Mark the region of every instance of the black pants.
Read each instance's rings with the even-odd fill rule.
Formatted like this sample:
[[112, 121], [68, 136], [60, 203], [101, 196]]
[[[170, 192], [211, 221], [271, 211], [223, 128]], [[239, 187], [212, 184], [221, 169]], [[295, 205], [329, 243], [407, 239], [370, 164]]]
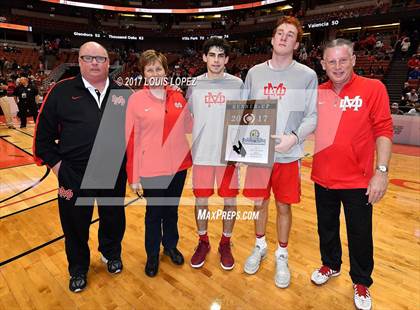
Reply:
[[350, 275], [353, 283], [362, 284], [369, 287], [373, 282], [371, 276], [374, 264], [373, 257], [372, 216], [372, 205], [368, 203], [368, 196], [365, 194], [367, 189], [349, 189], [341, 190], [327, 189], [315, 183], [315, 192], [318, 223], [318, 232], [320, 240], [320, 248], [322, 263], [327, 266], [335, 270], [340, 270], [342, 251], [340, 237], [340, 218], [341, 203], [343, 203], [347, 231], [348, 245], [350, 260]]
[[182, 193], [186, 177], [187, 170], [183, 170], [171, 176], [145, 177], [140, 178], [143, 189], [143, 193], [147, 200], [145, 220], [145, 247], [148, 257], [155, 257], [159, 256], [161, 242], [165, 249], [171, 249], [176, 247], [179, 239], [178, 229], [177, 225], [178, 221], [178, 208], [180, 197]]
[[[79, 274], [84, 274], [88, 272], [90, 261], [90, 252], [88, 244], [89, 236], [89, 228], [91, 223], [93, 211], [93, 206], [95, 198], [98, 206], [99, 222], [98, 238], [99, 242], [99, 246], [98, 250], [108, 259], [121, 259], [121, 243], [125, 230], [125, 217], [124, 202], [126, 181], [125, 172], [121, 171], [116, 184], [115, 189], [110, 189], [80, 190], [81, 181], [83, 177], [84, 169], [78, 169], [74, 167], [66, 161], [62, 161], [60, 168], [58, 177], [59, 181], [59, 195], [58, 199], [60, 219], [65, 238], [65, 247], [68, 263], [68, 269], [71, 276]], [[87, 201], [82, 205], [75, 205], [78, 197], [85, 197]], [[112, 197], [112, 205], [109, 204], [109, 200], [102, 197]]]
[[27, 110], [29, 110], [29, 116], [32, 116], [35, 123], [38, 114], [38, 110], [35, 102], [18, 101], [18, 107], [19, 111], [18, 114], [21, 121], [21, 125], [22, 127], [26, 127], [28, 113], [27, 115]]

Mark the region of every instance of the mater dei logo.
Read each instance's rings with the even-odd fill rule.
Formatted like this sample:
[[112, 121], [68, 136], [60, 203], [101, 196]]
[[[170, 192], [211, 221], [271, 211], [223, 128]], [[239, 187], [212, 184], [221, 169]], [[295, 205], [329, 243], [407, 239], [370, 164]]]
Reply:
[[242, 142], [245, 144], [252, 145], [265, 145], [266, 143], [266, 139], [262, 138], [260, 138], [260, 133], [258, 130], [254, 129], [250, 131], [249, 136], [250, 137], [246, 137], [242, 138]]
[[263, 91], [264, 95], [267, 96], [271, 96], [278, 97], [281, 99], [286, 93], [287, 88], [285, 87], [284, 83], [280, 83], [277, 85], [273, 85], [270, 81], [268, 84], [264, 86]]
[[346, 111], [347, 108], [352, 109], [355, 111], [357, 111], [362, 107], [363, 101], [360, 97], [361, 96], [356, 96], [352, 99], [347, 96], [344, 97], [344, 98], [340, 100], [340, 109], [341, 107], [342, 111]]

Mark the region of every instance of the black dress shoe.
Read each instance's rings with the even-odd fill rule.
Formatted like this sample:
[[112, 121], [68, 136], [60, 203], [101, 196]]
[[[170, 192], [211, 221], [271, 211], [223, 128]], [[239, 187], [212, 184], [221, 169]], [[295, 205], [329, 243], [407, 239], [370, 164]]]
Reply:
[[177, 248], [172, 248], [174, 249], [164, 249], [164, 254], [170, 257], [173, 263], [177, 265], [181, 265], [184, 264], [184, 258], [182, 254]]
[[157, 274], [159, 265], [159, 257], [148, 257], [147, 260], [145, 268], [145, 272], [147, 276], [152, 277], [153, 277]]

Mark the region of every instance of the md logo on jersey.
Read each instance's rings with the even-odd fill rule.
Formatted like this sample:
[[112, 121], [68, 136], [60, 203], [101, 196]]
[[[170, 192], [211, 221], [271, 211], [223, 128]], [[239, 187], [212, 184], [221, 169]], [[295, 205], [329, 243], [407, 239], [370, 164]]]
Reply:
[[178, 109], [181, 109], [183, 106], [181, 102], [174, 102], [174, 107]]
[[278, 84], [277, 86], [273, 86], [271, 82], [270, 82], [265, 86], [264, 87], [264, 95], [267, 96], [273, 96], [280, 97], [280, 98], [285, 95], [286, 91], [286, 88], [283, 83]]
[[112, 94], [111, 101], [114, 105], [119, 105], [124, 106], [125, 104], [125, 100], [123, 96], [119, 96], [113, 95]]
[[209, 94], [205, 96], [205, 105], [206, 103], [209, 107], [213, 104], [225, 104], [226, 100], [225, 96], [220, 92], [216, 94], [214, 94], [210, 92], [207, 93]]
[[354, 111], [358, 111], [361, 106], [362, 106], [363, 102], [360, 96], [356, 96], [352, 99], [347, 96], [344, 97], [344, 98], [340, 100], [340, 109], [341, 107], [342, 111], [346, 111], [347, 108], [351, 109], [352, 107]]

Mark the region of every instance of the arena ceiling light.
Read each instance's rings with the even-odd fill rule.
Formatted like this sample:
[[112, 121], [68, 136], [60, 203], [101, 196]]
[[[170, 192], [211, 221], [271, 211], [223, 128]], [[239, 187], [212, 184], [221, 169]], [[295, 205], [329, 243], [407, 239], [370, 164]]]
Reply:
[[221, 18], [221, 14], [217, 14], [213, 15], [209, 15], [205, 16], [205, 15], [192, 16], [192, 18], [197, 19], [210, 19], [214, 18], [216, 19]]
[[279, 6], [275, 9], [277, 9], [277, 11], [281, 11], [288, 10], [293, 8], [291, 5], [287, 4], [288, 5]]
[[364, 27], [366, 28], [380, 28], [391, 27], [395, 27], [400, 25], [400, 23], [392, 23], [388, 24], [377, 25], [369, 26]]
[[363, 28], [359, 27], [353, 27], [349, 28], [342, 29], [339, 31], [349, 31], [360, 30]]
[[32, 27], [30, 26], [15, 24], [9, 23], [5, 23], [1, 22], [0, 24], [0, 28], [15, 30], [21, 31], [32, 32]]
[[250, 3], [219, 7], [204, 8], [184, 9], [154, 9], [116, 6], [96, 4], [75, 1], [63, 0], [39, 0], [44, 2], [88, 8], [103, 10], [122, 12], [145, 13], [150, 13], [183, 14], [210, 13], [237, 10], [253, 8], [262, 7], [269, 5], [284, 2], [287, 0], [272, 0], [258, 1]]

